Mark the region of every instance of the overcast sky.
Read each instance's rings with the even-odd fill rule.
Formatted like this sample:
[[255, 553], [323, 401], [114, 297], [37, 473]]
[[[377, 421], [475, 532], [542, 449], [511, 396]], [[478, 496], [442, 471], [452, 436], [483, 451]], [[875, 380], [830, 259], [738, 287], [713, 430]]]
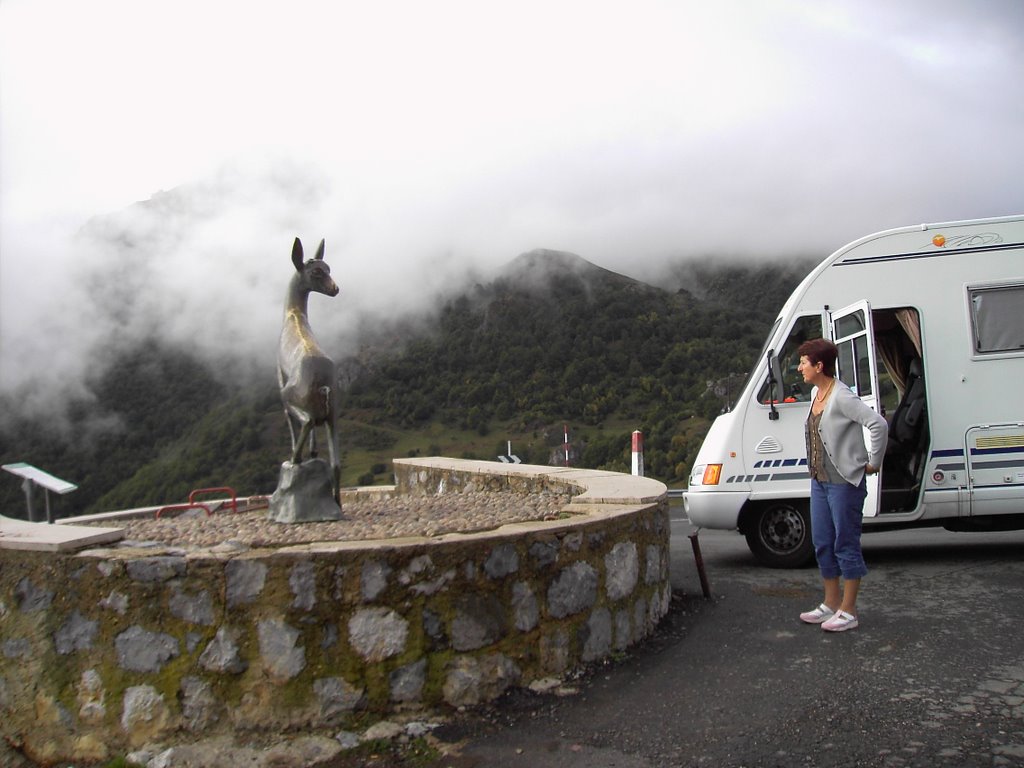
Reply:
[[[0, 390], [37, 377], [76, 379], [89, 349], [118, 322], [163, 328], [178, 339], [197, 334], [211, 350], [228, 341], [245, 350], [275, 346], [293, 236], [300, 235], [311, 252], [322, 236], [343, 295], [310, 303], [314, 328], [343, 329], [358, 311], [402, 311], [471, 268], [487, 271], [534, 247], [570, 250], [602, 266], [643, 278], [669, 259], [710, 254], [774, 257], [788, 253], [822, 255], [866, 233], [907, 224], [1024, 213], [1024, 4], [1018, 0], [865, 0], [565, 1], [467, 2], [141, 0], [0, 0]], [[87, 220], [112, 214], [125, 229], [145, 230], [145, 253], [125, 253], [76, 238]], [[130, 206], [163, 190], [184, 190], [192, 216], [153, 216]], [[141, 296], [126, 318], [112, 311], [103, 284], [128, 284]]]

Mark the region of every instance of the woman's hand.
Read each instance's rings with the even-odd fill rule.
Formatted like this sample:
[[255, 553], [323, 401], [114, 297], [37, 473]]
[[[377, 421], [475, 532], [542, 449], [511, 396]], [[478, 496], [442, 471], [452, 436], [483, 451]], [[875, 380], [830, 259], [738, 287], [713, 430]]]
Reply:
[[866, 464], [865, 471], [867, 475], [876, 474], [879, 470], [879, 468], [875, 467], [870, 464]]

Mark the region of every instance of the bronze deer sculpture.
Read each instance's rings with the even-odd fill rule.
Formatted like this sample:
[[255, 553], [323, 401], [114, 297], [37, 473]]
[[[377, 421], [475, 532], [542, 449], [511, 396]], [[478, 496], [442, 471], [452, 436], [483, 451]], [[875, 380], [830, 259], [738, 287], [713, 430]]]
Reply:
[[334, 498], [339, 499], [340, 483], [340, 464], [336, 430], [336, 368], [332, 359], [325, 354], [316, 339], [309, 324], [307, 309], [309, 294], [314, 292], [333, 297], [339, 293], [339, 288], [331, 276], [329, 265], [323, 261], [325, 243], [322, 239], [314, 258], [304, 262], [302, 242], [296, 237], [292, 251], [292, 261], [296, 271], [289, 284], [278, 354], [278, 381], [292, 440], [291, 464], [300, 465], [305, 444], [308, 438], [311, 457], [316, 457], [315, 428], [322, 425], [326, 427]]

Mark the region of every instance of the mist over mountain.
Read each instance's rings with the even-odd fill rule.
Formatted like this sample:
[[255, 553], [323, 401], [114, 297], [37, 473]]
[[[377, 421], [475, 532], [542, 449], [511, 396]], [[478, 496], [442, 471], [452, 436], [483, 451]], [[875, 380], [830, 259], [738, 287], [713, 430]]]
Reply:
[[[332, 306], [325, 300], [311, 312], [313, 327], [339, 368], [344, 483], [389, 482], [388, 462], [395, 456], [439, 453], [494, 460], [510, 439], [523, 461], [546, 464], [562, 442], [563, 423], [573, 430], [574, 465], [628, 470], [630, 431], [645, 430], [648, 474], [669, 482], [682, 482], [710, 419], [726, 405], [713, 384], [729, 377], [741, 381], [782, 303], [810, 266], [809, 262], [759, 264], [677, 263], [658, 287], [602, 268], [575, 254], [536, 249], [511, 260], [494, 278], [439, 298], [438, 305], [415, 312], [361, 316], [343, 334], [324, 319]], [[1, 462], [26, 461], [79, 485], [79, 490], [56, 502], [58, 516], [182, 501], [193, 488], [229, 485], [246, 495], [272, 492], [289, 444], [271, 359], [261, 355], [257, 363], [217, 328], [197, 347], [152, 325], [110, 336], [108, 345], [100, 344], [81, 388], [64, 402], [65, 418], [49, 418], [21, 409], [14, 395], [3, 395], [0, 446]], [[0, 507], [6, 515], [24, 516], [25, 502], [17, 479], [0, 479]], [[144, 271], [148, 258], [141, 240], [123, 240], [124, 248], [141, 250], [132, 268]], [[275, 349], [278, 326], [264, 328], [267, 348]], [[115, 306], [127, 311], [128, 296]]]

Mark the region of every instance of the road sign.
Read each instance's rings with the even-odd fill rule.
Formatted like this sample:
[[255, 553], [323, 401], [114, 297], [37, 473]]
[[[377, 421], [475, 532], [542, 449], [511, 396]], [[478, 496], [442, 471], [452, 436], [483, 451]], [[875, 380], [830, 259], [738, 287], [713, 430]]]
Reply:
[[56, 477], [44, 471], [26, 463], [18, 463], [3, 465], [2, 469], [23, 479], [22, 487], [26, 495], [28, 514], [28, 521], [35, 522], [32, 500], [32, 492], [34, 485], [44, 489], [45, 506], [47, 522], [53, 523], [53, 518], [50, 506], [49, 493], [53, 492], [62, 495], [76, 490], [78, 486], [74, 484]]

